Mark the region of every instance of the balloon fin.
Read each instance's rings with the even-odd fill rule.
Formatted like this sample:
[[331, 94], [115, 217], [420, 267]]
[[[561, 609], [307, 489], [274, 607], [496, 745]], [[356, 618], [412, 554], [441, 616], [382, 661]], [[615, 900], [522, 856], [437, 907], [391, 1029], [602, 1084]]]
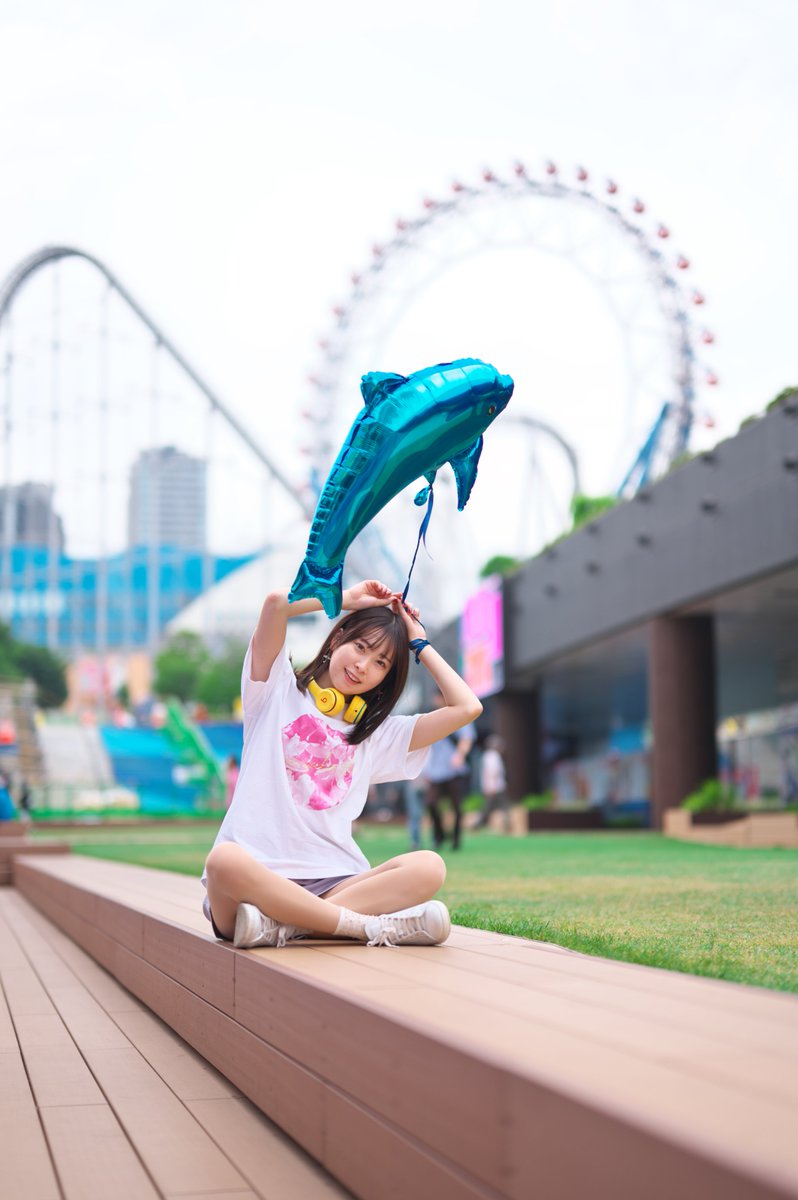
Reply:
[[476, 478], [479, 459], [483, 448], [483, 439], [481, 435], [476, 442], [466, 450], [452, 458], [450, 462], [455, 474], [458, 500], [458, 511], [463, 510], [469, 498]]
[[414, 498], [415, 505], [420, 506], [426, 502], [431, 492], [437, 473], [437, 468], [424, 474], [429, 486], [423, 488], [418, 492]]
[[382, 395], [389, 394], [408, 381], [405, 377], [396, 373], [370, 372], [361, 378], [361, 391], [366, 407], [371, 407]]
[[316, 598], [321, 602], [327, 616], [332, 619], [339, 615], [342, 605], [342, 582], [343, 564], [329, 571], [305, 559], [302, 563], [288, 595], [289, 602], [309, 598]]

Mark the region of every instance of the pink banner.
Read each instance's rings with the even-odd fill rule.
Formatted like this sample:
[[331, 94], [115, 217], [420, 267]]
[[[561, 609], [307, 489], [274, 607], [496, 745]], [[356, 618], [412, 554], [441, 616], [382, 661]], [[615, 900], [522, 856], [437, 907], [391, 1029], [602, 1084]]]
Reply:
[[503, 616], [501, 582], [498, 576], [486, 581], [480, 589], [466, 601], [461, 622], [460, 634], [463, 676], [479, 698], [491, 695], [503, 688], [504, 678]]

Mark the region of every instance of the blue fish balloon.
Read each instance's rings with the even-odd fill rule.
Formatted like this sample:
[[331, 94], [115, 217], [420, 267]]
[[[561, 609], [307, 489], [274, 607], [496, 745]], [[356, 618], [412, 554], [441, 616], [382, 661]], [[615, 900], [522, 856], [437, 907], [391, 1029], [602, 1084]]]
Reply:
[[392, 498], [419, 477], [425, 477], [429, 485], [415, 499], [419, 505], [426, 500], [438, 469], [449, 461], [455, 474], [459, 510], [463, 510], [473, 487], [483, 443], [482, 434], [508, 404], [514, 389], [513, 379], [478, 359], [463, 359], [422, 369], [408, 377], [396, 374], [371, 372], [360, 381], [364, 405], [348, 434], [319, 497], [305, 556], [288, 596], [290, 601], [316, 596], [330, 619], [338, 615], [342, 604], [342, 577], [345, 555], [352, 541]]

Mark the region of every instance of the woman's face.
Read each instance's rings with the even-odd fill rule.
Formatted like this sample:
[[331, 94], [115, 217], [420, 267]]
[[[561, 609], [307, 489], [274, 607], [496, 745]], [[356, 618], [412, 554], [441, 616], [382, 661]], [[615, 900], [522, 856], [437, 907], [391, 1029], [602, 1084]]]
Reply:
[[378, 642], [371, 639], [355, 638], [354, 640], [341, 643], [332, 652], [327, 672], [330, 685], [336, 688], [345, 695], [357, 695], [366, 693], [376, 687], [385, 679], [391, 668], [393, 660], [388, 639], [383, 639]]

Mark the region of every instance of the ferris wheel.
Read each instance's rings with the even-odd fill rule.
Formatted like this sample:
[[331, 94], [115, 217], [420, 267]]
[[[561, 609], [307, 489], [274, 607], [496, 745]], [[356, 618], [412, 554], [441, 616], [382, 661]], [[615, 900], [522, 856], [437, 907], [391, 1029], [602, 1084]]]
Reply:
[[[702, 323], [706, 297], [690, 283], [690, 259], [672, 246], [671, 230], [664, 222], [651, 220], [641, 199], [624, 200], [614, 179], [597, 185], [581, 166], [568, 181], [552, 161], [536, 174], [519, 162], [505, 177], [487, 169], [475, 183], [454, 182], [446, 198], [425, 197], [418, 216], [398, 220], [391, 236], [373, 245], [369, 262], [351, 276], [347, 296], [333, 308], [329, 325], [320, 338], [305, 408], [312, 479], [322, 482], [360, 405], [359, 377], [370, 369], [408, 373], [431, 363], [470, 355], [490, 360], [517, 380], [512, 404], [486, 440], [477, 488], [464, 514], [449, 503], [433, 550], [438, 591], [444, 571], [455, 608], [491, 552], [526, 558], [565, 529], [574, 490], [628, 495], [663, 473], [687, 448], [703, 389], [715, 387], [718, 378], [702, 359], [715, 337]], [[412, 498], [408, 495], [370, 531], [372, 555], [384, 550], [386, 562], [405, 559]]]

